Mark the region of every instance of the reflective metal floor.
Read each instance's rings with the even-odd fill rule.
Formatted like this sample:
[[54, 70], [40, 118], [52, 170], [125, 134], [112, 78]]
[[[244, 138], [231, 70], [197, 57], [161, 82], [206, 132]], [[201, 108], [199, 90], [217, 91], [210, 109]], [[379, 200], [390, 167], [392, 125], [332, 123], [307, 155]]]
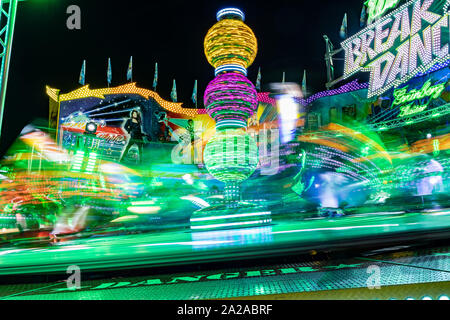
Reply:
[[[249, 299], [404, 299], [409, 298], [420, 299], [426, 296], [435, 299], [450, 294], [450, 253], [447, 246], [429, 250], [413, 251], [400, 251], [395, 253], [374, 255], [342, 260], [312, 261], [254, 267], [184, 273], [152, 275], [148, 276], [111, 278], [99, 280], [82, 280], [80, 290], [69, 289], [65, 282], [46, 283], [27, 285], [0, 285], [0, 298], [5, 299], [99, 299], [103, 300], [116, 299], [134, 300], [145, 299], [225, 299], [230, 298]], [[368, 286], [375, 287], [379, 285], [380, 289], [369, 289]]]

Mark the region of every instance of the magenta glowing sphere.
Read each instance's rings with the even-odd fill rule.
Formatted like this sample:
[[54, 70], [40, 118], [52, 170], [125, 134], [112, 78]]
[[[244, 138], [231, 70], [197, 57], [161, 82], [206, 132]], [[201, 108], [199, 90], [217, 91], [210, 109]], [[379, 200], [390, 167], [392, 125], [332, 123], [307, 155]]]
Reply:
[[257, 96], [257, 92], [253, 84], [244, 75], [237, 73], [225, 73], [217, 76], [209, 83], [205, 91], [204, 98], [204, 102], [207, 112], [216, 122], [216, 129], [243, 128], [247, 126], [248, 119], [256, 110], [258, 105]]

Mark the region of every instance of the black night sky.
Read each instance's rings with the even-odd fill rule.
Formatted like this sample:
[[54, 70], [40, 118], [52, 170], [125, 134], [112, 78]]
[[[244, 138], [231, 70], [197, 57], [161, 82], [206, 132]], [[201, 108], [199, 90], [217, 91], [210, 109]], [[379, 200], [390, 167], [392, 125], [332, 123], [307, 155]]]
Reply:
[[[45, 93], [45, 85], [60, 89], [63, 94], [79, 87], [78, 80], [83, 58], [87, 60], [86, 82], [92, 88], [106, 87], [107, 58], [111, 57], [113, 76], [111, 85], [116, 86], [126, 82], [126, 74], [129, 58], [133, 55], [133, 79], [138, 86], [151, 89], [155, 62], [158, 62], [159, 75], [157, 92], [168, 101], [174, 77], [177, 83], [178, 101], [192, 107], [191, 97], [194, 81], [198, 78], [198, 95], [200, 104], [206, 84], [214, 78], [214, 70], [208, 63], [203, 52], [203, 39], [209, 28], [216, 22], [215, 15], [218, 9], [231, 6], [241, 8], [246, 14], [246, 24], [252, 28], [258, 40], [258, 54], [254, 63], [248, 70], [248, 78], [255, 83], [258, 67], [261, 67], [263, 89], [268, 89], [268, 83], [281, 81], [282, 71], [286, 71], [286, 81], [299, 83], [306, 68], [308, 90], [312, 93], [325, 89], [326, 69], [324, 61], [325, 45], [322, 35], [327, 34], [337, 49], [340, 43], [339, 30], [344, 14], [348, 14], [348, 35], [358, 32], [360, 13], [363, 0], [278, 0], [274, 1], [222, 0], [185, 1], [175, 0], [158, 1], [58, 0], [28, 0], [19, 4], [14, 37], [6, 103], [0, 149], [1, 155], [10, 146], [25, 125], [38, 117], [48, 118], [48, 99]], [[81, 30], [70, 30], [66, 28], [67, 7], [74, 4], [81, 8]], [[336, 75], [340, 74], [342, 66], [337, 64]]]

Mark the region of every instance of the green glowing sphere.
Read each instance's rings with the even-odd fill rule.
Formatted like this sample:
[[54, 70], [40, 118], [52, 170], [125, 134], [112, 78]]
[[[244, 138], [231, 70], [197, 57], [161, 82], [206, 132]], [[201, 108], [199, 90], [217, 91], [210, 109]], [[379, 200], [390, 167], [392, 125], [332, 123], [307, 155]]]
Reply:
[[256, 169], [258, 162], [258, 150], [257, 145], [254, 139], [244, 131], [239, 129], [229, 129], [227, 130], [217, 131], [215, 135], [210, 139], [205, 148], [203, 157], [208, 172], [221, 182], [240, 182], [247, 179]]

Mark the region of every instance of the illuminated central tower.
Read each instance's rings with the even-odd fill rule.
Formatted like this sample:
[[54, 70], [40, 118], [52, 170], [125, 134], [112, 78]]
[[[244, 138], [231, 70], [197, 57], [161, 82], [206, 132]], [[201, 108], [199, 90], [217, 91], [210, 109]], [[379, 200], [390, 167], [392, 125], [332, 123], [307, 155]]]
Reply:
[[244, 23], [245, 17], [241, 10], [233, 8], [229, 8], [218, 11], [216, 18], [218, 22], [208, 30], [204, 43], [204, 49], [207, 60], [215, 69], [215, 77], [208, 85], [204, 94], [204, 102], [207, 112], [216, 122], [216, 133], [207, 144], [204, 151], [204, 160], [209, 173], [219, 180], [225, 183], [224, 197], [228, 204], [236, 204], [240, 197], [239, 184], [246, 179], [255, 171], [258, 161], [258, 150], [255, 140], [246, 132], [248, 120], [257, 109], [257, 92], [253, 84], [247, 78], [247, 69], [254, 61], [257, 51], [257, 40], [251, 29]]
[[190, 220], [192, 230], [216, 230], [221, 229], [262, 226], [271, 223], [271, 213], [260, 203], [254, 204], [249, 201], [241, 201], [240, 183], [250, 177], [257, 168], [258, 160], [258, 150], [256, 142], [247, 132], [247, 126], [248, 120], [257, 109], [257, 92], [254, 86], [247, 78], [247, 69], [254, 61], [257, 51], [257, 41], [253, 32], [244, 22], [245, 17], [241, 10], [233, 8], [229, 8], [218, 11], [217, 16], [217, 23], [209, 29], [204, 41], [204, 49], [207, 60], [215, 69], [215, 77], [208, 85], [204, 94], [204, 102], [207, 112], [216, 121], [216, 131], [205, 147], [203, 157], [208, 172], [217, 179], [225, 183], [224, 198], [225, 202], [221, 204], [207, 207], [194, 212]]

